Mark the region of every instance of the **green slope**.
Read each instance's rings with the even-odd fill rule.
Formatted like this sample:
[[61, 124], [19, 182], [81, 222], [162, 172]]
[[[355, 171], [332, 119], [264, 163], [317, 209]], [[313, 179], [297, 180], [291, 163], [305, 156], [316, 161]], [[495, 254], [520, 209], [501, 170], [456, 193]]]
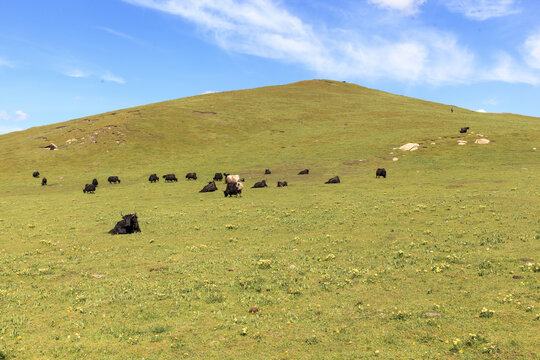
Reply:
[[[359, 358], [400, 359], [515, 359], [539, 357], [537, 332], [540, 304], [539, 153], [540, 119], [508, 114], [484, 114], [450, 106], [385, 93], [346, 83], [314, 79], [288, 85], [203, 95], [126, 109], [0, 136], [0, 314], [0, 354], [8, 358], [117, 359], [355, 359]], [[247, 179], [242, 198], [225, 199], [222, 193], [198, 194], [198, 190], [217, 172], [236, 172]], [[112, 237], [107, 234], [122, 213], [137, 211], [143, 233]], [[147, 183], [149, 173], [176, 173], [179, 183]], [[95, 177], [101, 182], [95, 195], [82, 194], [83, 185]], [[417, 152], [404, 152], [394, 149], [410, 141], [422, 144]], [[37, 169], [50, 180], [45, 188], [30, 174]], [[254, 182], [266, 178], [271, 188], [249, 189]], [[118, 186], [105, 183], [108, 175], [118, 175], [123, 181]], [[377, 167], [386, 167], [388, 179], [374, 179]], [[340, 185], [322, 185], [335, 174], [343, 180]], [[473, 144], [479, 133], [492, 141], [486, 145]], [[199, 181], [184, 181], [183, 174], [196, 171]], [[289, 188], [275, 188], [276, 180], [288, 180]], [[483, 308], [496, 311], [492, 317], [482, 317]], [[43, 149], [52, 142], [59, 146], [57, 152]], [[296, 175], [303, 168], [311, 168], [310, 176]], [[464, 135], [457, 133], [465, 125], [472, 133]]]

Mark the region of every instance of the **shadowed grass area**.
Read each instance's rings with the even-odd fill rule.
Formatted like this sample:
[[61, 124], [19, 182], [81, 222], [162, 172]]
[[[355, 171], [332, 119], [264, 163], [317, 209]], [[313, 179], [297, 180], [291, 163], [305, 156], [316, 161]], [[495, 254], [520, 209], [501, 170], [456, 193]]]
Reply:
[[[513, 359], [538, 357], [540, 242], [538, 160], [539, 119], [507, 114], [484, 114], [418, 100], [333, 81], [315, 80], [280, 86], [204, 95], [133, 108], [0, 136], [3, 153], [0, 172], [0, 352], [8, 358], [193, 359], [355, 359], [359, 358], [414, 359]], [[241, 198], [223, 198], [221, 182], [216, 193], [197, 193], [216, 172], [238, 173], [247, 181]], [[137, 211], [142, 233], [126, 236], [112, 236], [107, 233], [123, 214]], [[176, 173], [179, 183], [147, 183], [150, 174]], [[95, 177], [101, 182], [94, 195], [83, 194], [81, 189]], [[420, 149], [411, 153], [394, 149], [408, 142], [419, 142]], [[30, 175], [35, 169], [49, 180], [46, 187]], [[254, 182], [267, 178], [269, 189], [250, 189]], [[377, 167], [386, 167], [387, 179], [374, 179]], [[110, 185], [105, 181], [109, 175], [119, 175], [122, 184]], [[486, 145], [473, 144], [479, 133], [492, 141]], [[340, 176], [342, 184], [322, 185], [329, 177]], [[186, 172], [197, 172], [199, 181], [184, 181]], [[60, 147], [56, 152], [39, 148], [52, 142]], [[288, 188], [275, 188], [277, 180], [288, 180]], [[471, 134], [458, 134], [462, 126], [470, 126]], [[459, 139], [468, 140], [465, 146], [456, 145]], [[296, 174], [309, 167], [310, 175]]]

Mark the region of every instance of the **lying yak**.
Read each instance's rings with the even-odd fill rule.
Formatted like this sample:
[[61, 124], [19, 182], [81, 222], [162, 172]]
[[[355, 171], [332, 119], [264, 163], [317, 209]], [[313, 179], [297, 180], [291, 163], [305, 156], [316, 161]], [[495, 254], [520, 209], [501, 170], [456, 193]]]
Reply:
[[96, 189], [95, 185], [91, 184], [86, 184], [84, 190], [83, 188], [83, 193], [92, 193], [92, 194], [94, 193]]
[[158, 181], [159, 181], [159, 177], [155, 173], [150, 175], [148, 180], [150, 181], [148, 182], [154, 183]]
[[96, 188], [98, 185], [98, 181], [95, 177], [92, 181], [92, 183]]
[[232, 197], [232, 195], [236, 195], [237, 198], [239, 194], [241, 196], [242, 191], [243, 187], [243, 184], [239, 182], [234, 182], [230, 183], [227, 183], [227, 187], [225, 191], [224, 192], [224, 196], [227, 197], [227, 196]]
[[326, 182], [324, 183], [327, 184], [340, 183], [340, 180], [338, 176], [336, 176], [330, 179]]
[[218, 190], [217, 185], [216, 187], [215, 181], [211, 181], [205, 186], [204, 187], [200, 192], [202, 193], [207, 192], [212, 192]]
[[309, 169], [305, 169], [301, 171], [297, 174], [300, 175], [309, 174]]
[[214, 181], [222, 181], [223, 179], [223, 174], [221, 173], [215, 173], [214, 177], [213, 178]]
[[268, 169], [266, 169], [265, 172], [266, 175], [271, 174], [271, 171]]
[[41, 185], [43, 186], [47, 185], [47, 180], [44, 176], [44, 178], [42, 178]]
[[194, 173], [187, 173], [185, 177], [188, 180], [192, 180], [190, 179], [197, 180], [197, 176], [196, 173], [192, 172]]
[[278, 181], [277, 183], [277, 187], [283, 187], [288, 186], [288, 185], [287, 181], [282, 181], [284, 182]]
[[117, 177], [119, 176], [110, 176], [109, 178], [108, 176], [108, 181], [111, 185], [113, 183], [117, 184], [115, 183], [119, 183], [121, 182], [119, 178]]
[[165, 182], [177, 182], [178, 180], [175, 175], [176, 174], [165, 174], [167, 175], [163, 175], [163, 177], [165, 180]]
[[468, 131], [470, 127], [463, 127], [460, 129], [460, 133], [467, 133], [467, 131]]
[[135, 232], [141, 232], [138, 221], [137, 214], [129, 214], [127, 215], [122, 215], [123, 219], [116, 224], [114, 228], [109, 231], [109, 234], [115, 235], [116, 234], [131, 234]]
[[39, 171], [34, 171], [32, 175], [33, 175], [34, 178], [38, 178], [40, 175]]
[[260, 188], [267, 187], [266, 180], [262, 180], [262, 181], [256, 183], [251, 187], [254, 188]]
[[383, 168], [378, 168], [376, 171], [376, 178], [377, 178], [381, 177], [386, 178], [386, 170]]

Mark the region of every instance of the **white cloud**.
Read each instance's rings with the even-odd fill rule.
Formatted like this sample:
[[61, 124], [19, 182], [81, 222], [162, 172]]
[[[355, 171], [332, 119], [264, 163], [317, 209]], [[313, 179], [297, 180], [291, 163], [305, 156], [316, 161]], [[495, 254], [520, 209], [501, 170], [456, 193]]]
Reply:
[[88, 71], [82, 70], [78, 68], [71, 68], [62, 72], [64, 75], [75, 78], [98, 77], [102, 81], [107, 82], [111, 82], [120, 84], [124, 84], [126, 83], [125, 79], [119, 76], [115, 75], [108, 71], [105, 72], [101, 71]]
[[368, 2], [374, 4], [378, 6], [386, 9], [395, 10], [407, 15], [414, 14], [418, 12], [420, 6], [427, 0], [368, 0]]
[[498, 81], [512, 83], [523, 83], [533, 85], [540, 85], [540, 76], [531, 70], [517, 63], [511, 56], [506, 53], [500, 53], [498, 56], [497, 62], [493, 69], [489, 70], [483, 74], [483, 80]]
[[[539, 76], [524, 66], [520, 66], [509, 56], [500, 56], [494, 67], [480, 65], [481, 58], [477, 58], [474, 53], [459, 43], [455, 35], [430, 28], [408, 28], [389, 31], [382, 28], [367, 34], [345, 29], [316, 29], [287, 10], [281, 1], [264, 0], [122, 0], [128, 3], [175, 15], [193, 23], [213, 42], [227, 51], [257, 56], [301, 65], [322, 77], [358, 79], [372, 79], [385, 78], [405, 82], [434, 84], [458, 84], [482, 81], [498, 81], [514, 83], [540, 84]], [[515, 12], [513, 0], [478, 0], [470, 2], [451, 0], [454, 8], [477, 18], [486, 18]], [[413, 11], [425, 1], [402, 0], [370, 0], [381, 6], [387, 6], [398, 10]]]
[[540, 69], [540, 31], [532, 35], [527, 38], [524, 44], [524, 48], [526, 53], [525, 55], [525, 59], [529, 66], [534, 67], [532, 68]]
[[101, 80], [107, 82], [112, 82], [120, 84], [124, 84], [126, 83], [124, 79], [122, 77], [118, 76], [115, 75], [109, 72], [102, 74], [101, 76]]
[[209, 90], [210, 91], [206, 91], [201, 94], [203, 95], [208, 94], [217, 93], [217, 91], [213, 91]]
[[9, 115], [7, 111], [3, 110], [0, 110], [0, 120], [6, 121], [10, 121], [11, 120], [11, 116]]
[[131, 36], [116, 30], [106, 27], [98, 27], [96, 28], [102, 30], [119, 37], [133, 41], [138, 41], [133, 37]]
[[4, 134], [15, 131], [19, 131], [22, 130], [21, 128], [17, 127], [10, 126], [6, 126], [0, 125], [0, 134]]
[[0, 68], [2, 67], [13, 68], [15, 67], [13, 63], [5, 58], [4, 57], [0, 57]]
[[20, 110], [16, 110], [18, 111], [15, 111], [16, 119], [14, 120], [18, 121], [22, 121], [26, 120], [29, 116], [28, 114]]
[[445, 3], [447, 7], [450, 11], [460, 13], [471, 19], [481, 21], [486, 20], [490, 18], [506, 16], [518, 13], [522, 10], [515, 7], [517, 1], [513, 0], [446, 0]]
[[484, 109], [479, 109], [474, 111], [481, 113], [485, 113], [488, 112]]
[[5, 121], [22, 121], [26, 120], [29, 116], [29, 115], [21, 110], [19, 110], [15, 111], [14, 116], [10, 115], [7, 111], [3, 110], [0, 110], [0, 120]]
[[90, 74], [79, 69], [71, 69], [64, 72], [62, 73], [65, 75], [70, 77], [79, 78], [86, 77], [90, 75]]

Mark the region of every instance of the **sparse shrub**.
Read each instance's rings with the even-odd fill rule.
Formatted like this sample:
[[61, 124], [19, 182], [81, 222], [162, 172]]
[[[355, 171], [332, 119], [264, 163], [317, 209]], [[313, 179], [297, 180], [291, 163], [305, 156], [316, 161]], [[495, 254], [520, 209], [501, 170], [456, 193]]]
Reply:
[[271, 266], [271, 260], [269, 259], [260, 259], [259, 261], [258, 259], [257, 265], [259, 269], [269, 269]]
[[480, 312], [479, 317], [484, 318], [490, 318], [494, 316], [495, 311], [487, 309], [486, 307], [483, 307]]

